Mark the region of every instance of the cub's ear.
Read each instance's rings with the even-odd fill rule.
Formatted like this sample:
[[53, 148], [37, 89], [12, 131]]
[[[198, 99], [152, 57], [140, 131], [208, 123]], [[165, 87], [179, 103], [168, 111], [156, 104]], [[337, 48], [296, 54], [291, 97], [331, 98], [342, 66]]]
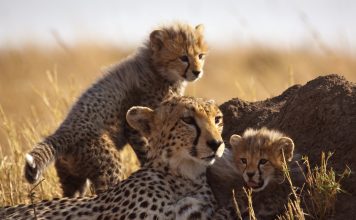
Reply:
[[233, 134], [230, 138], [230, 144], [232, 148], [232, 149], [236, 149], [240, 143], [242, 139], [242, 137], [236, 134]]
[[150, 135], [153, 127], [153, 125], [154, 111], [151, 109], [146, 107], [134, 106], [129, 109], [126, 115], [126, 119], [129, 125], [140, 132], [142, 135], [146, 137]]
[[163, 46], [164, 38], [165, 34], [163, 30], [155, 30], [151, 32], [150, 37], [150, 46], [153, 51], [159, 51]]
[[202, 24], [197, 24], [199, 25], [195, 26], [196, 31], [202, 34], [203, 34], [203, 33], [205, 29], [204, 25]]
[[277, 147], [278, 145], [280, 156], [283, 153], [286, 160], [287, 161], [291, 161], [293, 157], [294, 145], [294, 143], [292, 139], [288, 137], [281, 137], [277, 142]]

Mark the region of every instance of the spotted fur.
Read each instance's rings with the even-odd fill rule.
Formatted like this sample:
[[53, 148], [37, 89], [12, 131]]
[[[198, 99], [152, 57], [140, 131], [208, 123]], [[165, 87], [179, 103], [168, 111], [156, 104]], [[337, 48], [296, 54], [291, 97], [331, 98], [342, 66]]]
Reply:
[[227, 210], [217, 210], [215, 200], [209, 186], [206, 181], [206, 168], [214, 162], [215, 158], [221, 156], [224, 147], [221, 136], [222, 124], [222, 117], [217, 105], [210, 101], [185, 97], [177, 97], [164, 102], [155, 110], [145, 107], [132, 107], [127, 114], [127, 122], [148, 139], [148, 146], [147, 161], [140, 170], [107, 191], [92, 197], [65, 198], [48, 201], [43, 201], [33, 206], [20, 205], [15, 207], [8, 207], [0, 209], [0, 217], [12, 219], [34, 219], [34, 207], [37, 219], [166, 219], [226, 219]]
[[231, 149], [226, 149], [222, 158], [218, 160], [208, 171], [208, 181], [220, 206], [230, 206], [232, 201], [232, 191], [234, 188], [237, 201], [243, 216], [248, 217], [248, 207], [247, 198], [243, 188], [252, 189], [252, 195], [254, 211], [257, 219], [273, 219], [284, 210], [291, 192], [290, 184], [285, 179], [285, 174], [283, 170], [284, 161], [286, 161], [295, 185], [301, 186], [304, 179], [301, 167], [297, 163], [298, 159], [296, 155], [293, 155], [294, 149], [294, 144], [292, 139], [277, 131], [264, 128], [257, 130], [251, 129], [247, 129], [242, 136], [236, 135], [232, 135], [230, 139]]
[[194, 81], [202, 76], [203, 72], [204, 59], [207, 49], [203, 36], [203, 25], [193, 27], [187, 24], [177, 23], [172, 25], [160, 28], [152, 32], [148, 41], [133, 55], [108, 69], [105, 75], [84, 92], [72, 108], [66, 118], [55, 132], [36, 145], [26, 156], [25, 175], [28, 182], [33, 183], [37, 181], [46, 167], [54, 160], [58, 176], [59, 176], [64, 196], [73, 196], [78, 192], [82, 195], [87, 179], [91, 181], [96, 192], [101, 192], [125, 178], [128, 172], [123, 164], [119, 150], [128, 142], [133, 148], [142, 164], [145, 160], [145, 146], [147, 141], [136, 131], [129, 127], [125, 121], [125, 114], [130, 107], [140, 105], [155, 108], [163, 100], [176, 95], [183, 95], [186, 83]]

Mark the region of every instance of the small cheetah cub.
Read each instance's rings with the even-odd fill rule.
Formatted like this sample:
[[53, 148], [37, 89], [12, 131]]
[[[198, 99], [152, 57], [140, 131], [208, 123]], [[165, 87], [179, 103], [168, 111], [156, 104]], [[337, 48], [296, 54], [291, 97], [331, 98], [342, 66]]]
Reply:
[[289, 183], [285, 179], [285, 173], [283, 167], [284, 161], [286, 161], [294, 183], [301, 186], [304, 179], [302, 169], [296, 161], [296, 157], [293, 156], [294, 146], [292, 139], [277, 131], [264, 128], [259, 129], [248, 129], [240, 136], [235, 134], [231, 136], [230, 141], [231, 149], [225, 149], [224, 155], [208, 170], [208, 181], [220, 206], [229, 206], [232, 202], [232, 190], [235, 190], [236, 199], [243, 217], [248, 216], [248, 205], [246, 195], [242, 187], [252, 190], [253, 206], [257, 219], [274, 219], [284, 208], [288, 201], [291, 190]]
[[66, 118], [55, 132], [34, 146], [32, 150], [26, 155], [25, 176], [29, 184], [38, 181], [47, 166], [54, 161], [63, 191], [63, 196], [71, 197], [78, 193], [82, 195], [85, 189], [86, 181], [90, 180], [97, 194], [114, 185], [127, 177], [128, 171], [122, 163], [122, 156], [118, 150], [122, 149], [125, 144], [130, 143], [142, 165], [145, 161], [147, 140], [128, 125], [125, 119], [126, 112], [130, 107], [139, 105], [155, 108], [164, 100], [174, 96], [182, 96], [187, 82], [192, 82], [202, 77], [203, 73], [204, 60], [207, 49], [203, 34], [203, 26], [199, 25], [195, 27], [181, 23], [176, 23], [169, 26], [162, 27], [151, 32], [149, 39], [135, 54], [108, 69], [105, 75], [84, 92], [72, 108]]

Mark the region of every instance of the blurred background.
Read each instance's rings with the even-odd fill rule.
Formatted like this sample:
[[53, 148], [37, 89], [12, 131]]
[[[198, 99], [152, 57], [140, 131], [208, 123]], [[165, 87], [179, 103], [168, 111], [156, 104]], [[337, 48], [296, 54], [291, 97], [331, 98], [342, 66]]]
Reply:
[[[333, 73], [344, 75], [350, 81], [356, 82], [356, 27], [356, 1], [348, 0], [254, 0], [249, 1], [237, 0], [221, 0], [217, 1], [189, 0], [170, 1], [160, 0], [140, 1], [104, 0], [100, 1], [86, 0], [0, 0], [0, 204], [16, 204], [28, 200], [28, 185], [23, 182], [22, 171], [23, 153], [42, 138], [52, 132], [64, 118], [70, 107], [82, 91], [102, 75], [102, 70], [131, 53], [146, 40], [151, 30], [159, 25], [175, 21], [189, 22], [193, 25], [203, 23], [205, 27], [206, 38], [210, 46], [203, 78], [197, 82], [188, 86], [187, 94], [214, 99], [221, 103], [235, 97], [250, 101], [262, 100], [278, 95], [291, 85], [304, 83], [318, 76]], [[53, 169], [45, 176], [46, 180], [41, 186], [41, 199], [61, 195]]]
[[[188, 94], [213, 98], [221, 103], [233, 97], [238, 97], [252, 101], [268, 98], [279, 94], [290, 85], [297, 83], [304, 83], [316, 76], [331, 73], [338, 73], [344, 75], [350, 80], [355, 80], [356, 75], [353, 71], [355, 66], [356, 30], [353, 23], [356, 19], [356, 3], [351, 0], [293, 0], [289, 1], [279, 0], [262, 0], [258, 1], [226, 0], [214, 1], [192, 0], [169, 1], [161, 0], [144, 1], [132, 0], [128, 1], [114, 0], [95, 1], [91, 0], [63, 0], [59, 1], [35, 0], [0, 0], [0, 103], [5, 111], [12, 115], [23, 115], [32, 106], [41, 105], [40, 97], [36, 94], [52, 88], [48, 86], [48, 74], [55, 74], [58, 80], [59, 91], [64, 97], [68, 90], [71, 82], [75, 84], [71, 95], [75, 96], [97, 78], [105, 67], [118, 61], [137, 48], [147, 37], [152, 29], [159, 25], [179, 20], [195, 25], [201, 23], [205, 25], [207, 40], [210, 46], [210, 51], [205, 69], [206, 73], [203, 79], [195, 84], [189, 86]], [[40, 106], [39, 111], [44, 113]]]

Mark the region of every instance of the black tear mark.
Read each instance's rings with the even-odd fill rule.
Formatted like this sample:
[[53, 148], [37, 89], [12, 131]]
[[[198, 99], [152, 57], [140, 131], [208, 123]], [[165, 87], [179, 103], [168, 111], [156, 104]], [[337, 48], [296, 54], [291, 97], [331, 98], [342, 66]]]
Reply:
[[197, 124], [195, 120], [194, 119], [192, 124], [196, 130], [197, 135], [196, 136], [193, 142], [193, 145], [191, 151], [191, 155], [195, 157], [196, 157], [198, 153], [197, 152], [197, 148], [196, 144], [197, 145], [201, 134], [201, 130]]
[[187, 78], [187, 72], [190, 66], [190, 64], [188, 60], [188, 64], [184, 72], [184, 73], [183, 77], [186, 78]]
[[260, 162], [258, 165], [259, 179], [261, 182], [262, 180], [262, 172], [260, 168]]

